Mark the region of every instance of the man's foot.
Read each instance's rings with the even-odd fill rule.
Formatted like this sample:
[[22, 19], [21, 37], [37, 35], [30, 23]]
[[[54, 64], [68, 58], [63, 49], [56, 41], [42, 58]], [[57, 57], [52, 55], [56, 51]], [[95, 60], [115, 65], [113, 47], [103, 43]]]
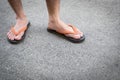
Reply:
[[[24, 19], [18, 19], [17, 18], [16, 23], [14, 27], [14, 30], [17, 32], [22, 28], [27, 26], [28, 22], [27, 18], [22, 18]], [[7, 32], [8, 39], [13, 40], [20, 40], [24, 34], [24, 32], [19, 33], [21, 34], [15, 35], [10, 29], [8, 33]]]
[[54, 30], [60, 33], [66, 33], [65, 36], [74, 38], [75, 39], [80, 39], [83, 35], [83, 33], [79, 30], [77, 28], [77, 32], [79, 33], [75, 34], [74, 35], [74, 31], [73, 28], [63, 22], [64, 21], [58, 20], [60, 21], [50, 21], [48, 25], [48, 29]]

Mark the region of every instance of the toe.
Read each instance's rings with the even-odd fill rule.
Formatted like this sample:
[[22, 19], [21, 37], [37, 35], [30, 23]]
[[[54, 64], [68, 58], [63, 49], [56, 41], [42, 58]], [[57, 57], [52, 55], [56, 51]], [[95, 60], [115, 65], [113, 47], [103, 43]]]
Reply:
[[74, 35], [73, 38], [78, 39], [82, 36], [78, 34], [76, 35]]
[[8, 38], [11, 39], [12, 35], [12, 33], [10, 31], [8, 34]]
[[17, 36], [15, 38], [16, 40], [20, 40], [22, 37], [24, 33], [23, 31], [22, 33], [21, 33]]
[[83, 36], [83, 32], [80, 32], [80, 36], [82, 37]]
[[20, 40], [22, 38], [20, 36], [16, 36], [15, 38], [16, 40]]
[[12, 40], [14, 40], [15, 36], [15, 35], [11, 33], [10, 38]]
[[10, 36], [11, 32], [10, 30], [7, 34], [8, 38]]
[[73, 39], [78, 39], [82, 36], [79, 34], [67, 34], [64, 36], [75, 38]]
[[11, 40], [14, 40], [15, 35], [10, 31], [8, 34], [8, 38]]
[[10, 33], [10, 30], [7, 34], [7, 37]]

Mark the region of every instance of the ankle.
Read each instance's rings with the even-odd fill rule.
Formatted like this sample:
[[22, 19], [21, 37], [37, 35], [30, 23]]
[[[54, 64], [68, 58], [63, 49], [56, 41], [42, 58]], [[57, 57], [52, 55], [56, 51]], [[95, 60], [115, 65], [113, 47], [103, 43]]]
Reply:
[[24, 16], [16, 16], [16, 20], [19, 20], [24, 21], [22, 20], [27, 20], [27, 18], [24, 14]]
[[49, 22], [54, 23], [61, 21], [59, 20], [61, 19], [57, 16], [49, 16]]
[[60, 20], [50, 20], [48, 24], [48, 27], [51, 27], [56, 26], [60, 24]]

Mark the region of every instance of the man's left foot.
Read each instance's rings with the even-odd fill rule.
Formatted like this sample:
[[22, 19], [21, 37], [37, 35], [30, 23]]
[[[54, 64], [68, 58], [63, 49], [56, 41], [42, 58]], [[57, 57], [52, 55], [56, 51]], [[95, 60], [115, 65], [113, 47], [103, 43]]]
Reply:
[[73, 42], [81, 42], [85, 40], [85, 36], [83, 34], [83, 32], [82, 32], [74, 26], [69, 24], [68, 25], [66, 24], [62, 21], [51, 21], [50, 23], [49, 21], [48, 27], [48, 31], [55, 31], [61, 34], [65, 34], [63, 35], [68, 39]]

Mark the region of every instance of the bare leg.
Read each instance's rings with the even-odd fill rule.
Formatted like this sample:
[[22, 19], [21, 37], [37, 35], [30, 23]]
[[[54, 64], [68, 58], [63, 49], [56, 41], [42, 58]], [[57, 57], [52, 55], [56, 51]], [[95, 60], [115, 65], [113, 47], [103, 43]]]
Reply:
[[[22, 27], [26, 26], [28, 23], [28, 21], [24, 13], [21, 0], [8, 0], [8, 1], [10, 4], [12, 8], [16, 14], [16, 23], [14, 27], [15, 30], [17, 31]], [[22, 32], [17, 36], [14, 35], [11, 31], [11, 29], [7, 34], [8, 38], [12, 40], [17, 39], [15, 40], [20, 40], [22, 35], [25, 33], [23, 32]]]
[[[56, 30], [61, 32], [64, 31], [74, 32], [73, 29], [66, 24], [61, 20], [59, 15], [60, 7], [60, 0], [46, 0], [48, 10], [49, 16], [49, 21], [48, 28]], [[82, 31], [81, 34], [73, 35], [67, 35], [72, 37], [75, 38], [80, 38], [81, 35], [83, 35]]]

